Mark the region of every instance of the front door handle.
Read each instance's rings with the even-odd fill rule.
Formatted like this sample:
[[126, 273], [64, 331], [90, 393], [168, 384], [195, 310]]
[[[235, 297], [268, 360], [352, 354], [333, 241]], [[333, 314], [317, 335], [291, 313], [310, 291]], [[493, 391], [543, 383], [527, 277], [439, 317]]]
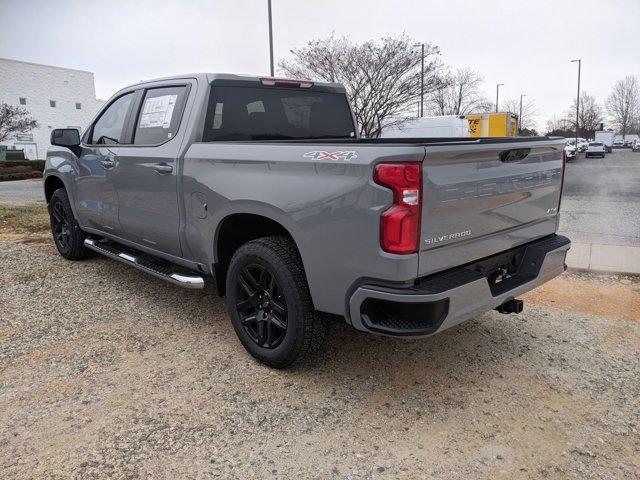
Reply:
[[170, 165], [162, 163], [154, 165], [154, 169], [155, 169], [157, 173], [163, 174], [170, 173], [173, 171], [173, 167]]
[[112, 159], [108, 158], [101, 161], [102, 166], [106, 169], [111, 169], [115, 167], [115, 161]]

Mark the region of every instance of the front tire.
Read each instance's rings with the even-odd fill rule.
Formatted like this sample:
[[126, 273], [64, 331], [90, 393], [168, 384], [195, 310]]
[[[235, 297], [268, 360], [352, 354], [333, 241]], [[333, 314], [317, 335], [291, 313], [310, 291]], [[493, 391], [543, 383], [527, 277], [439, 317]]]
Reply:
[[66, 190], [62, 188], [56, 190], [50, 199], [48, 207], [53, 238], [58, 252], [65, 258], [71, 260], [78, 260], [83, 259], [91, 255], [91, 251], [84, 246], [84, 242], [86, 235], [80, 228], [74, 216]]
[[302, 262], [294, 242], [284, 237], [265, 237], [246, 243], [238, 249], [231, 260], [226, 280], [227, 306], [234, 329], [244, 347], [254, 358], [271, 367], [283, 368], [309, 358], [321, 347], [328, 329], [328, 322], [314, 310]]

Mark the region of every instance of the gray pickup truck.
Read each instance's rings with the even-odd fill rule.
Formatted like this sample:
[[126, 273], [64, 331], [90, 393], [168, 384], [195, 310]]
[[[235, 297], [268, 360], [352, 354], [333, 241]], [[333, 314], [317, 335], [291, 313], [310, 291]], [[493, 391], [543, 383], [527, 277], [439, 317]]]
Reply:
[[61, 255], [70, 260], [80, 260], [95, 251], [185, 288], [202, 288], [210, 278], [220, 295], [225, 295], [233, 327], [245, 348], [259, 360], [272, 367], [284, 367], [306, 357], [320, 345], [332, 318], [341, 318], [358, 330], [393, 336], [422, 336], [436, 333], [493, 308], [504, 313], [520, 313], [523, 302], [514, 298], [564, 272], [569, 240], [556, 234], [564, 173], [563, 140], [547, 138], [465, 138], [361, 139], [343, 87], [338, 84], [216, 74], [193, 74], [139, 83], [121, 90], [108, 101], [82, 135], [75, 129], [54, 129], [43, 177], [54, 240]]

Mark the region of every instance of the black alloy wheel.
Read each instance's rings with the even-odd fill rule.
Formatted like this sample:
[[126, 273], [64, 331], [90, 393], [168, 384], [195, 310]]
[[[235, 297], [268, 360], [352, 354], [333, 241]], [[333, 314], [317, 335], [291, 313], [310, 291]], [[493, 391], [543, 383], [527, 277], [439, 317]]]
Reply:
[[93, 253], [84, 246], [84, 241], [87, 236], [81, 229], [74, 216], [66, 190], [61, 188], [55, 191], [49, 200], [48, 208], [50, 219], [52, 235], [58, 252], [65, 258], [71, 260], [80, 260], [89, 256]]
[[67, 250], [69, 246], [71, 233], [71, 227], [66, 213], [62, 203], [60, 202], [55, 202], [51, 207], [51, 224], [55, 242], [61, 249]]
[[243, 328], [252, 341], [262, 348], [272, 349], [280, 345], [287, 332], [287, 306], [281, 289], [275, 277], [265, 266], [257, 264], [250, 264], [241, 271], [236, 287], [236, 309]]

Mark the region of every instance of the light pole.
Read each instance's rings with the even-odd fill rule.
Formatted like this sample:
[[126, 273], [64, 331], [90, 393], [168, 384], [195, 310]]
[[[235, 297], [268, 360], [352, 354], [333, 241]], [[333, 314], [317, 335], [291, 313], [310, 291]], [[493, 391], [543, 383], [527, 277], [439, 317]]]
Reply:
[[576, 157], [577, 159], [578, 147], [578, 135], [579, 113], [580, 91], [580, 85], [581, 63], [581, 59], [575, 59], [570, 61], [573, 63], [576, 62], [578, 63], [578, 74], [577, 89], [576, 106], [576, 110], [575, 143]]
[[272, 78], [274, 75], [274, 69], [273, 50], [273, 46], [272, 23], [272, 13], [271, 0], [268, 0], [268, 13], [269, 33], [269, 37], [270, 59], [270, 74]]
[[424, 54], [425, 46], [424, 42], [419, 44], [414, 44], [414, 47], [419, 46], [421, 47], [421, 85], [420, 90], [421, 88], [420, 105], [420, 117], [423, 117], [424, 109]]
[[521, 135], [522, 129], [522, 100], [525, 95], [526, 97], [526, 94], [521, 94], [520, 97], [519, 118], [518, 116], [519, 128], [519, 135]]
[[499, 90], [500, 86], [502, 86], [505, 84], [497, 84], [496, 87], [496, 113], [498, 112], [499, 98]]

